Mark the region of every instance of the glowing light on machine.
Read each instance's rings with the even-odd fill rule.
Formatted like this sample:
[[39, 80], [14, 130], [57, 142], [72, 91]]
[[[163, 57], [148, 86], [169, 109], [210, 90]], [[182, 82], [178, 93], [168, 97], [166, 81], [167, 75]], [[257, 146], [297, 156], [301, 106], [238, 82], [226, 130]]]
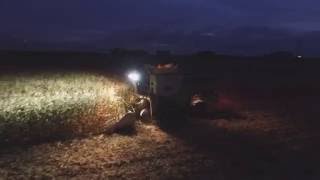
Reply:
[[133, 72], [129, 72], [128, 75], [129, 80], [133, 83], [136, 83], [140, 81], [141, 80], [141, 76], [139, 72], [135, 71], [131, 71]]

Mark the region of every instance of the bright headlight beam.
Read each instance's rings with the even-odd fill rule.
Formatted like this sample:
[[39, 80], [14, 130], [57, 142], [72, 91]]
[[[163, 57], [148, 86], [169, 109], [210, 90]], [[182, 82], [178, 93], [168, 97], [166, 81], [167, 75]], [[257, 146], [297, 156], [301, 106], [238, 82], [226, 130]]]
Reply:
[[128, 72], [128, 76], [129, 80], [133, 82], [134, 83], [138, 82], [139, 80], [140, 82], [141, 77], [140, 73], [136, 72], [138, 71], [133, 71], [129, 73]]

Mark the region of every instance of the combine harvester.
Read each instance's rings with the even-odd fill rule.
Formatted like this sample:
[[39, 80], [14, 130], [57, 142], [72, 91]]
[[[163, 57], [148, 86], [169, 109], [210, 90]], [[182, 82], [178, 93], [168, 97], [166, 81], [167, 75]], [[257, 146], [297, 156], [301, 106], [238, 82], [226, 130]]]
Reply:
[[202, 81], [203, 77], [190, 74], [182, 73], [178, 65], [172, 63], [168, 64], [159, 64], [154, 66], [146, 65], [143, 72], [133, 71], [128, 74], [128, 78], [133, 84], [140, 97], [135, 107], [135, 112], [139, 118], [145, 121], [149, 121], [152, 119], [156, 120], [160, 125], [169, 126], [178, 126], [187, 121], [188, 117], [193, 114], [198, 113], [202, 114], [206, 113], [207, 109], [205, 101], [209, 99], [214, 99], [216, 96], [214, 92], [206, 87], [201, 86], [198, 82]]

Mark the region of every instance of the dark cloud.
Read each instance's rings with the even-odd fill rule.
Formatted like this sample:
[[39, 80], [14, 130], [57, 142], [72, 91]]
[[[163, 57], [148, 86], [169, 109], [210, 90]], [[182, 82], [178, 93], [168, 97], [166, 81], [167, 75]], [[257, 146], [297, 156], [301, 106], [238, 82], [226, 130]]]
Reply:
[[190, 28], [215, 24], [224, 26], [263, 25], [269, 25], [276, 26], [286, 24], [291, 24], [304, 22], [306, 24], [317, 23], [320, 15], [319, 2], [315, 0], [302, 1], [294, 0], [284, 0], [280, 1], [276, 0], [241, 0], [172, 0], [141, 0], [137, 1], [121, 0], [70, 0], [66, 1], [58, 0], [57, 1], [45, 0], [11, 1], [3, 0], [0, 9], [0, 20], [10, 28], [18, 28], [23, 27], [27, 29], [37, 28], [52, 27], [75, 28], [104, 29], [121, 27], [126, 28], [130, 28], [148, 24], [170, 24], [178, 26], [188, 24]]
[[[24, 1], [17, 0], [0, 0], [0, 20], [1, 26], [0, 33], [0, 37], [9, 34], [15, 37], [19, 37], [33, 39], [40, 41], [53, 41], [66, 42], [74, 41], [85, 42], [105, 39], [115, 34], [120, 37], [126, 34], [126, 36], [134, 36], [144, 38], [147, 31], [152, 36], [155, 34], [169, 34], [190, 34], [194, 33], [207, 34], [215, 34], [220, 31], [232, 32], [233, 29], [238, 29], [242, 27], [265, 27], [282, 30], [287, 28], [287, 31], [309, 31], [320, 30], [320, 2], [316, 0], [230, 0], [120, 0], [31, 0]], [[118, 41], [113, 38], [114, 43]], [[179, 37], [181, 41], [184, 37]], [[152, 42], [155, 44], [162, 42]]]

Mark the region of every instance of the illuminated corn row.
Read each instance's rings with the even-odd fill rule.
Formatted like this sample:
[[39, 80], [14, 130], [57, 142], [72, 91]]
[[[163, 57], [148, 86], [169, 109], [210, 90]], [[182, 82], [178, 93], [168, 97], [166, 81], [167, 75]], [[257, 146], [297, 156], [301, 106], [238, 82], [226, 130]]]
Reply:
[[40, 139], [50, 137], [70, 136], [82, 134], [98, 133], [103, 131], [117, 121], [125, 112], [124, 101], [130, 101], [130, 97], [131, 93], [126, 85], [117, 81], [109, 79], [105, 77], [97, 75], [74, 73], [69, 73], [65, 74], [17, 75], [0, 76], [0, 87], [1, 94], [0, 107], [0, 141], [21, 140], [21, 136], [27, 139], [33, 138]]

